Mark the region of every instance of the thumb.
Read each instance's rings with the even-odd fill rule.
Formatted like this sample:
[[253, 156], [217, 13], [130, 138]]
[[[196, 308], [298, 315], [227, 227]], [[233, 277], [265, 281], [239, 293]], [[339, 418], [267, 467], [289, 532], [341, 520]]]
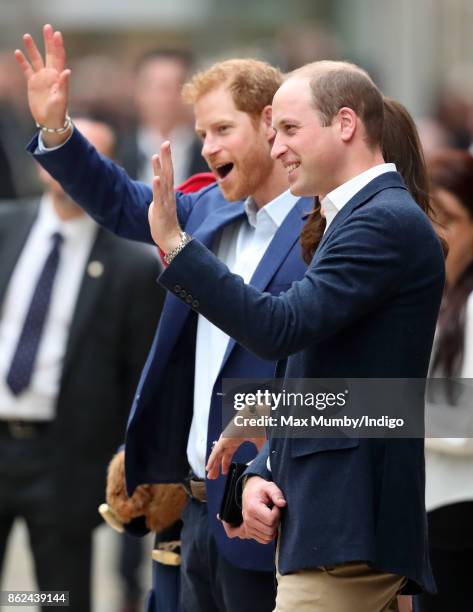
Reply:
[[268, 497], [274, 505], [280, 508], [286, 506], [286, 501], [281, 490], [273, 483], [271, 483], [267, 490]]

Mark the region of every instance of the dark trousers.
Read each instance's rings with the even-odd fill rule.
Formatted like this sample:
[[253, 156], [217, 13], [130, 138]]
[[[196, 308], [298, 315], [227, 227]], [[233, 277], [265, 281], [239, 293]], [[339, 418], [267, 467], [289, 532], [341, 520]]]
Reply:
[[433, 572], [437, 585], [438, 593], [434, 595], [424, 593], [417, 598], [416, 612], [472, 612], [473, 606], [472, 574], [473, 568], [473, 549], [457, 550], [456, 551], [431, 549], [430, 554]]
[[469, 501], [446, 505], [428, 513], [428, 517], [431, 564], [438, 591], [436, 595], [422, 594], [416, 598], [416, 612], [471, 612], [473, 605], [472, 579], [473, 575], [473, 502]]
[[[47, 428], [31, 438], [20, 439], [12, 438], [2, 423], [0, 427], [0, 570], [3, 563], [8, 537], [16, 517], [22, 517], [26, 523], [34, 564], [38, 590], [59, 590], [70, 591], [70, 606], [68, 610], [76, 612], [90, 612], [91, 532], [80, 525], [65, 526], [63, 518], [58, 520], [61, 513], [67, 513], [68, 509], [61, 504], [55, 486], [52, 472], [51, 449]], [[50, 606], [41, 610], [53, 610]]]
[[[152, 565], [152, 585], [147, 597], [145, 605], [145, 612], [182, 612], [180, 604], [180, 566], [167, 565], [153, 560]], [[180, 540], [181, 534], [181, 521], [178, 521], [155, 536], [155, 549], [162, 543]]]
[[181, 599], [184, 612], [270, 612], [274, 609], [276, 589], [275, 575], [271, 572], [246, 570], [239, 568], [228, 562], [220, 552], [210, 531], [206, 504], [191, 499], [183, 514], [183, 526], [181, 536], [181, 552], [182, 556], [181, 575]]

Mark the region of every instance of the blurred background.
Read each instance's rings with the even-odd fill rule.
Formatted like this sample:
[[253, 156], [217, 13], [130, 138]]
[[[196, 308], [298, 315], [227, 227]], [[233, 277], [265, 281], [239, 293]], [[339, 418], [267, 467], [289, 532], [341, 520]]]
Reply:
[[438, 145], [469, 146], [473, 127], [473, 38], [470, 30], [473, 19], [473, 4], [468, 0], [313, 0], [261, 0], [257, 3], [250, 0], [138, 0], [133, 2], [81, 0], [16, 0], [0, 0], [0, 141], [9, 143], [6, 151], [16, 191], [22, 197], [38, 191], [34, 172], [22, 152], [25, 139], [34, 131], [27, 113], [22, 76], [14, 64], [11, 51], [21, 43], [21, 35], [26, 31], [39, 37], [42, 24], [50, 21], [65, 34], [70, 65], [73, 70], [73, 99], [75, 108], [105, 112], [121, 128], [126, 129], [134, 119], [133, 86], [134, 69], [137, 60], [143, 53], [161, 47], [187, 49], [194, 55], [196, 67], [229, 56], [257, 56], [288, 70], [306, 62], [322, 58], [349, 59], [367, 68], [373, 75], [385, 93], [402, 101], [419, 122], [425, 146], [429, 149]]
[[[267, 60], [286, 71], [317, 59], [348, 59], [366, 68], [384, 92], [404, 103], [416, 119], [425, 149], [429, 153], [446, 146], [469, 149], [473, 138], [473, 2], [469, 0], [283, 0], [137, 0], [130, 2], [115, 0], [0, 0], [0, 199], [11, 200], [39, 195], [42, 190], [34, 164], [23, 148], [36, 130], [28, 111], [23, 77], [13, 57], [13, 50], [21, 45], [22, 33], [29, 32], [39, 41], [43, 24], [49, 22], [64, 33], [69, 66], [72, 70], [71, 113], [103, 117], [115, 127], [120, 143], [118, 157], [130, 173], [140, 177], [140, 172], [127, 161], [132, 130], [153, 120], [145, 106], [155, 104], [172, 105], [172, 95], [159, 101], [160, 92], [151, 90], [152, 73], [146, 76], [142, 93], [143, 56], [160, 49], [182, 52], [184, 58], [192, 58], [191, 71], [228, 57], [256, 57]], [[96, 532], [94, 564], [94, 610], [102, 612], [116, 612], [121, 609], [120, 579], [117, 573], [118, 544], [114, 533], [104, 525]], [[25, 531], [20, 520], [11, 538], [2, 583], [2, 589], [35, 589]], [[141, 590], [145, 592], [150, 579], [149, 552], [145, 549]], [[186, 64], [180, 78], [184, 81], [190, 69]], [[157, 125], [163, 135], [167, 126]]]

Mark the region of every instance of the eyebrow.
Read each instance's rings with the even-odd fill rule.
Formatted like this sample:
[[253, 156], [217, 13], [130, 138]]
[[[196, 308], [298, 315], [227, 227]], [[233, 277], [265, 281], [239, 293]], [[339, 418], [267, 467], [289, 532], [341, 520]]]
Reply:
[[227, 118], [222, 118], [211, 122], [209, 126], [206, 128], [204, 128], [198, 125], [195, 125], [195, 131], [204, 131], [207, 129], [214, 128], [219, 126], [223, 124], [233, 124], [234, 120]]
[[294, 118], [286, 117], [282, 117], [282, 118], [277, 120], [277, 121], [272, 123], [273, 127], [273, 128], [277, 125], [292, 124], [296, 125], [300, 125], [300, 121], [298, 119]]

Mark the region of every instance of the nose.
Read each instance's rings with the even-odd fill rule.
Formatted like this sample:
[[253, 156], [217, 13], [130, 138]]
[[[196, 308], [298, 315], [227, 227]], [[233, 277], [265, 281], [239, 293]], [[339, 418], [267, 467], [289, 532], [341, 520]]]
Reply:
[[286, 144], [283, 141], [281, 135], [277, 132], [275, 136], [271, 150], [271, 157], [275, 160], [279, 159], [283, 154], [287, 152], [288, 148]]
[[218, 152], [220, 147], [218, 141], [214, 138], [212, 136], [206, 135], [202, 145], [202, 152], [201, 150], [202, 156], [206, 159], [214, 155]]

